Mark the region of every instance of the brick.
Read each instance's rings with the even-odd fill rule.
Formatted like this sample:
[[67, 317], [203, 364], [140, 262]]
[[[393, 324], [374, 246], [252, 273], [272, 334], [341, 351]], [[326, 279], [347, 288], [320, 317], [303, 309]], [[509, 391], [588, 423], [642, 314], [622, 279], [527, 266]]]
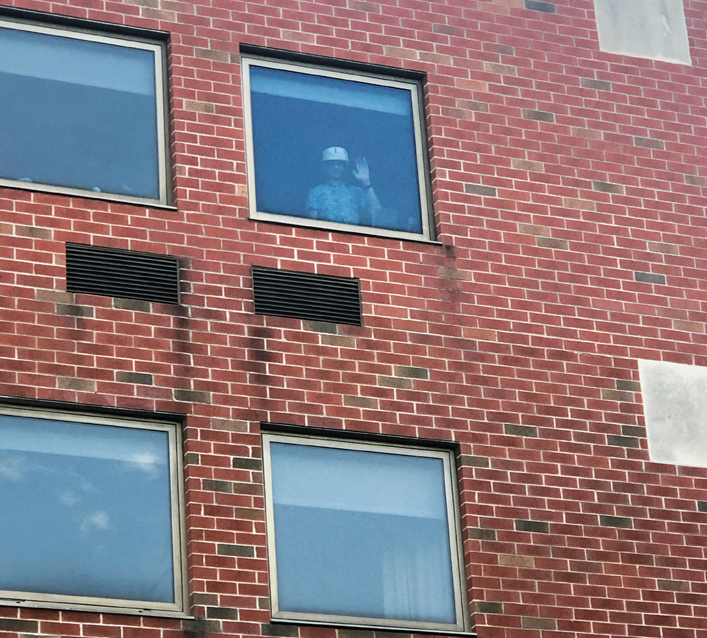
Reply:
[[510, 65], [495, 63], [488, 62], [484, 62], [484, 69], [488, 72], [502, 75], [517, 76], [517, 67]]
[[57, 303], [55, 306], [55, 311], [57, 315], [76, 317], [94, 317], [94, 308], [72, 304], [65, 304]]
[[460, 455], [460, 462], [462, 466], [473, 467], [490, 467], [490, 462], [488, 458], [479, 456], [467, 455]]
[[549, 237], [551, 236], [551, 231], [548, 227], [530, 224], [518, 223], [518, 229], [520, 233], [538, 236]]
[[657, 584], [658, 590], [662, 591], [685, 592], [690, 592], [690, 583], [685, 581], [675, 580], [661, 579], [657, 579]]
[[233, 488], [232, 483], [228, 481], [208, 479], [202, 479], [202, 489], [210, 491], [229, 493], [233, 493]]
[[537, 11], [547, 13], [555, 13], [556, 9], [555, 4], [547, 2], [542, 2], [534, 0], [525, 0], [525, 8], [529, 10]]
[[152, 306], [151, 302], [141, 300], [129, 299], [113, 298], [113, 308], [120, 309], [150, 313], [152, 310]]
[[499, 602], [485, 601], [474, 601], [473, 605], [477, 613], [498, 614], [503, 614], [503, 604]]
[[686, 184], [697, 186], [707, 186], [707, 177], [699, 176], [700, 175], [684, 174], [684, 180]]
[[51, 240], [53, 237], [52, 229], [33, 226], [25, 226], [17, 225], [15, 228], [15, 235], [47, 240]]
[[666, 285], [666, 279], [665, 275], [651, 273], [638, 271], [634, 271], [634, 280], [638, 282], [647, 283]]
[[499, 565], [527, 568], [532, 568], [536, 565], [533, 556], [526, 556], [510, 554], [499, 554]]
[[255, 550], [253, 546], [219, 543], [217, 547], [217, 551], [218, 555], [244, 557], [255, 557]]
[[486, 197], [497, 197], [497, 192], [495, 187], [485, 186], [476, 184], [466, 183], [464, 185], [464, 189], [467, 194], [473, 194]]
[[523, 111], [523, 117], [527, 119], [544, 122], [555, 122], [555, 116], [553, 113], [539, 110], [525, 109]]
[[63, 389], [86, 392], [96, 392], [96, 381], [88, 379], [69, 377], [57, 377], [57, 387]]
[[246, 458], [234, 457], [232, 460], [232, 467], [234, 468], [251, 470], [256, 471], [260, 471], [262, 468], [262, 463], [261, 459], [251, 458]]
[[211, 403], [211, 398], [209, 392], [182, 389], [174, 389], [173, 394], [176, 401], [190, 402], [195, 403], [203, 403], [207, 404]]
[[206, 614], [207, 618], [219, 619], [234, 620], [239, 620], [239, 610], [235, 608], [215, 607], [206, 607]]
[[514, 436], [531, 437], [538, 437], [538, 429], [534, 426], [530, 426], [511, 424], [506, 423], [504, 426], [504, 433], [508, 435]]
[[380, 386], [401, 389], [412, 389], [413, 385], [412, 379], [408, 378], [391, 377], [389, 376], [379, 375], [376, 383]]
[[648, 250], [654, 252], [665, 254], [669, 254], [678, 255], [680, 251], [678, 245], [666, 243], [658, 242], [648, 242]]
[[406, 366], [394, 366], [394, 372], [395, 376], [399, 377], [403, 377], [415, 379], [429, 379], [429, 369], [420, 367]]
[[629, 529], [633, 529], [633, 522], [631, 518], [619, 516], [605, 515], [600, 515], [600, 523], [602, 526]]
[[491, 529], [477, 528], [468, 528], [464, 530], [466, 537], [470, 539], [481, 540], [486, 540], [495, 541], [497, 536], [496, 535], [496, 530]]
[[624, 188], [622, 185], [603, 181], [594, 180], [592, 183], [593, 187], [593, 190], [601, 192], [617, 194], [624, 194]]
[[215, 418], [211, 418], [211, 427], [214, 429], [226, 430], [236, 432], [248, 432], [248, 421]]
[[645, 427], [628, 425], [625, 424], [621, 426], [622, 428], [622, 435], [630, 437], [639, 437], [646, 438], [646, 431]]
[[539, 247], [556, 249], [563, 250], [569, 250], [569, 242], [566, 240], [555, 238], [548, 237], [536, 236], [536, 245]]
[[299, 629], [296, 625], [282, 624], [274, 624], [264, 623], [260, 625], [261, 635], [266, 636], [295, 637], [300, 636]]
[[612, 91], [612, 84], [608, 81], [598, 80], [593, 78], [581, 77], [580, 80], [580, 84], [583, 88], [587, 88], [592, 89], [603, 91]]
[[549, 523], [542, 521], [515, 519], [515, 529], [518, 531], [522, 531], [538, 533], [549, 533]]
[[613, 401], [626, 402], [633, 402], [635, 399], [634, 395], [630, 392], [618, 390], [606, 389], [605, 388], [601, 390], [601, 398], [605, 400]]
[[698, 511], [701, 512], [707, 512], [707, 501], [698, 501], [697, 503]]
[[26, 633], [37, 634], [39, 631], [39, 622], [32, 620], [23, 620], [11, 618], [0, 618], [0, 631], [16, 633], [22, 632]]
[[637, 136], [634, 136], [634, 145], [638, 147], [654, 149], [661, 150], [665, 150], [665, 145], [663, 141], [654, 139]]
[[627, 436], [613, 435], [607, 435], [607, 443], [608, 445], [624, 447], [631, 448], [640, 448], [640, 444], [637, 438]]
[[517, 159], [513, 159], [511, 163], [513, 168], [532, 172], [544, 172], [545, 168], [544, 164], [541, 162], [527, 160]]
[[379, 408], [379, 404], [378, 399], [367, 397], [348, 395], [343, 396], [344, 405], [348, 406], [353, 407], [369, 409], [373, 409], [375, 410]]
[[140, 373], [124, 371], [119, 371], [115, 373], [117, 382], [146, 385], [153, 385], [153, 378], [151, 374], [145, 373]]
[[521, 627], [524, 629], [549, 630], [553, 631], [557, 629], [557, 624], [555, 619], [551, 618], [546, 618], [523, 616], [521, 618]]
[[184, 100], [184, 108], [189, 111], [205, 113], [211, 114], [215, 113], [215, 105], [211, 103], [201, 101], [191, 100]]
[[338, 325], [333, 323], [324, 322], [316, 321], [306, 321], [302, 323], [304, 324], [305, 329], [317, 332], [332, 334], [338, 334]]

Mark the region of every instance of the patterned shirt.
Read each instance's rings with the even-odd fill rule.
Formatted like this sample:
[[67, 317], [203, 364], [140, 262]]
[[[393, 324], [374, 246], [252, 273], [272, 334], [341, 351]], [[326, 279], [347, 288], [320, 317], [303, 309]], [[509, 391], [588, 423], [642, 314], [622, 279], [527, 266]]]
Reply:
[[359, 187], [343, 183], [330, 182], [315, 187], [310, 191], [307, 200], [307, 210], [316, 210], [316, 219], [349, 224], [361, 224], [360, 214], [370, 210], [370, 201], [363, 189]]

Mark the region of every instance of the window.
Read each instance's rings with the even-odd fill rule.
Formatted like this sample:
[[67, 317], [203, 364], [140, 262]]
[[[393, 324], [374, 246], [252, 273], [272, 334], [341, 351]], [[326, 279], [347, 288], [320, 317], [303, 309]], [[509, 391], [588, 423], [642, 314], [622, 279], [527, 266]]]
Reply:
[[683, 0], [595, 0], [595, 10], [601, 51], [686, 64], [691, 64], [689, 45], [683, 4]]
[[255, 219], [414, 239], [431, 239], [431, 208], [428, 203], [428, 186], [419, 83], [412, 80], [398, 79], [243, 57], [249, 174], [250, 214]]
[[466, 630], [465, 587], [462, 563], [453, 457], [449, 451], [268, 433], [263, 436], [272, 608], [272, 619], [406, 629], [460, 631]]
[[0, 415], [0, 604], [122, 611], [162, 615], [178, 615], [184, 611], [182, 509], [178, 432], [176, 424], [141, 422], [7, 408], [1, 408]]
[[168, 204], [168, 186], [165, 117], [164, 47], [162, 43], [0, 20], [0, 135], [0, 185], [142, 203]]

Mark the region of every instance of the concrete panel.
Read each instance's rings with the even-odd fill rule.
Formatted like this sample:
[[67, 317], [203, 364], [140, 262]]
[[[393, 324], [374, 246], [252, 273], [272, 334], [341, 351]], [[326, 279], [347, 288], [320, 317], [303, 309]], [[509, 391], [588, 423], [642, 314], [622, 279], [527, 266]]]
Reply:
[[689, 365], [648, 360], [639, 360], [639, 367], [650, 457], [652, 461], [682, 465], [707, 467], [707, 368]]
[[685, 64], [691, 64], [689, 45], [683, 4], [683, 0], [594, 0], [600, 47], [603, 51]]

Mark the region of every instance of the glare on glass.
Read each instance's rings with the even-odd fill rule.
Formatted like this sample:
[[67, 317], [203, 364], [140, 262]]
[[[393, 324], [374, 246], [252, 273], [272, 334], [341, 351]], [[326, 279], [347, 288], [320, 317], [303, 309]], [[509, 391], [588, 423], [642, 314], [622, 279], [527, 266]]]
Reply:
[[0, 590], [42, 594], [170, 603], [176, 602], [174, 575], [168, 432], [4, 415], [0, 416]]
[[278, 607], [278, 611], [334, 617], [359, 617], [368, 623], [379, 618], [393, 625], [396, 621], [455, 625], [458, 619], [455, 594], [444, 464], [441, 458], [273, 442], [269, 445]]
[[0, 178], [14, 181], [155, 200], [160, 200], [159, 146], [155, 48], [120, 45], [74, 37], [1, 26], [0, 35]]
[[[424, 233], [420, 177], [420, 155], [415, 129], [414, 91], [412, 86], [368, 82], [364, 76], [350, 79], [258, 65], [250, 62], [248, 69], [254, 179], [257, 212], [298, 218], [312, 222], [332, 223], [419, 235]], [[333, 162], [342, 163], [341, 171], [332, 171]]]

